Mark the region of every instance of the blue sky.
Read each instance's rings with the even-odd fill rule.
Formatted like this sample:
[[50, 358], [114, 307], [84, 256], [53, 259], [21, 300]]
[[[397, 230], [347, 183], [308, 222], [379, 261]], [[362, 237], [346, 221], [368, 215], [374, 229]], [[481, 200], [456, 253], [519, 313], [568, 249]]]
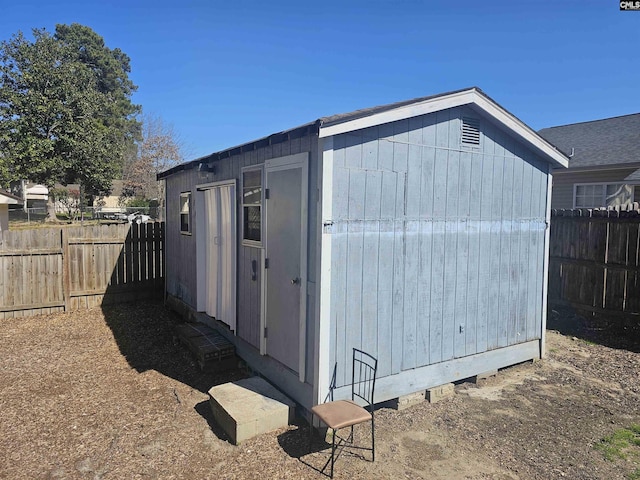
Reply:
[[3, 4], [0, 19], [0, 39], [6, 39], [19, 30], [28, 33], [34, 26], [53, 31], [56, 23], [82, 23], [103, 36], [109, 48], [120, 48], [132, 58], [131, 78], [139, 87], [133, 99], [147, 112], [161, 116], [185, 141], [188, 160], [311, 121], [318, 117], [473, 86], [478, 87], [534, 129], [626, 114], [640, 112], [640, 12], [620, 12], [618, 0], [491, 1], [331, 0], [322, 2], [272, 1], [63, 0], [51, 1], [22, 0]]

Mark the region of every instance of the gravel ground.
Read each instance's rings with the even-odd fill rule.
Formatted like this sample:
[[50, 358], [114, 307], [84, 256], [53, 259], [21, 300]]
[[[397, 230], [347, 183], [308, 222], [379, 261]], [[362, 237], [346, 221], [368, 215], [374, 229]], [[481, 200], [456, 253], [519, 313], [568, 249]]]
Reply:
[[[0, 478], [119, 479], [127, 478], [308, 479], [325, 478], [317, 471], [327, 458], [326, 445], [317, 439], [309, 450], [305, 422], [249, 440], [239, 447], [232, 446], [212, 418], [206, 392], [213, 385], [242, 378], [246, 373], [239, 369], [221, 374], [201, 373], [188, 353], [173, 342], [172, 327], [178, 319], [159, 304], [141, 303], [63, 314], [4, 320], [0, 325], [1, 370], [0, 385]], [[459, 383], [455, 396], [437, 404], [422, 403], [401, 412], [383, 407], [376, 412], [377, 458], [373, 464], [345, 451], [336, 464], [336, 479], [420, 478], [439, 479], [640, 479], [640, 446], [625, 459], [606, 460], [602, 452], [594, 447], [607, 435], [640, 422], [640, 345], [629, 330], [621, 335], [588, 326], [586, 321], [567, 312], [553, 312], [549, 326], [567, 331], [567, 324], [573, 327], [568, 336], [550, 330], [547, 342], [548, 357], [543, 360], [511, 367], [480, 383]]]

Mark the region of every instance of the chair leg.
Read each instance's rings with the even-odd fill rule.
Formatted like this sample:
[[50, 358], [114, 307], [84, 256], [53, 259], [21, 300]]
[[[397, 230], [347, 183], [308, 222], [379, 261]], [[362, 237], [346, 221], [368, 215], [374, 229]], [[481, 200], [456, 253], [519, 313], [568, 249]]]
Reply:
[[371, 423], [371, 427], [372, 447], [372, 462], [375, 461], [375, 436], [374, 419], [372, 414]]
[[333, 478], [334, 469], [335, 455], [336, 446], [335, 443], [336, 432], [332, 428], [332, 444], [331, 461], [331, 465], [330, 478]]

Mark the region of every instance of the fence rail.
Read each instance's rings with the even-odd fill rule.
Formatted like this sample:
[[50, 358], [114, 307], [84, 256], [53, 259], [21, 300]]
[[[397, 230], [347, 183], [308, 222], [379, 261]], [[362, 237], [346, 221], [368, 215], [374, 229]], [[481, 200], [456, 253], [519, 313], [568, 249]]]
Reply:
[[640, 210], [597, 210], [577, 209], [553, 211], [550, 228], [549, 303], [552, 305], [567, 304], [584, 311], [614, 317], [621, 317], [634, 322], [640, 321]]
[[155, 222], [143, 224], [122, 224], [76, 227], [46, 228], [0, 232], [0, 319], [4, 318], [82, 309], [105, 303], [113, 303], [157, 295], [162, 292], [164, 273], [163, 253], [164, 239], [164, 223]]

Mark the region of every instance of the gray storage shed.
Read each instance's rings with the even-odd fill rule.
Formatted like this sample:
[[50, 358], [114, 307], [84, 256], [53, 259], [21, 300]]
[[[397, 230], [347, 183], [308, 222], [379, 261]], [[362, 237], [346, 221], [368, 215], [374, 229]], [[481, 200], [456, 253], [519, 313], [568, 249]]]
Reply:
[[158, 176], [166, 181], [166, 288], [169, 301], [219, 329], [249, 364], [305, 408], [323, 402], [336, 368], [336, 398], [347, 397], [352, 346], [363, 349], [380, 359], [376, 401], [383, 401], [544, 355], [551, 169], [568, 165], [567, 157], [477, 88], [472, 88], [328, 117], [174, 167]]

